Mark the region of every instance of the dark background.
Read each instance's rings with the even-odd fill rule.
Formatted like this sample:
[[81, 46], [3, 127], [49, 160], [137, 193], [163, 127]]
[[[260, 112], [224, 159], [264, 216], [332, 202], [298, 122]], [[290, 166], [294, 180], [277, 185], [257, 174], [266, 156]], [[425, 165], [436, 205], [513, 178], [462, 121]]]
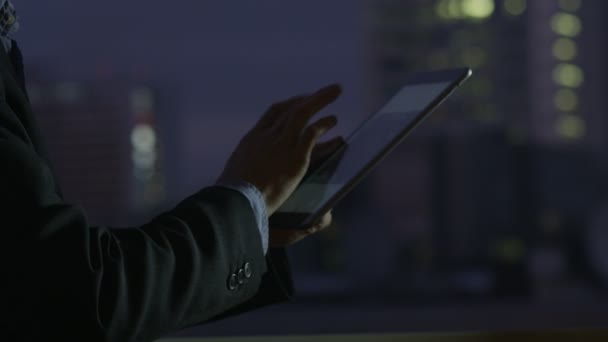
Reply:
[[21, 30], [16, 36], [25, 55], [29, 93], [68, 199], [83, 204], [94, 224], [136, 226], [202, 187], [212, 184], [236, 143], [271, 103], [336, 82], [343, 84], [344, 96], [325, 113], [338, 114], [340, 123], [334, 134], [347, 134], [399, 87], [409, 72], [469, 65], [475, 75], [335, 209], [335, 227], [290, 249], [298, 292], [294, 302], [186, 331], [180, 335], [294, 334], [414, 331], [605, 327], [608, 279], [608, 190], [605, 178], [608, 146], [606, 96], [608, 90], [606, 2], [598, 0], [443, 0], [173, 1], [95, 1], [58, 0], [49, 2], [18, 2]]

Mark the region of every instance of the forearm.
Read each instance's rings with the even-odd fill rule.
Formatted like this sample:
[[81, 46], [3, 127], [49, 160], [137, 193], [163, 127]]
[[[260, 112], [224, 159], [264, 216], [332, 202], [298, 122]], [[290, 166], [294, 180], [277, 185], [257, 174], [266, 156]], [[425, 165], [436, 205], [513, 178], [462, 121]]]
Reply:
[[244, 181], [237, 180], [229, 181], [224, 180], [217, 183], [215, 185], [235, 190], [239, 192], [246, 197], [249, 201], [255, 217], [256, 218], [257, 226], [262, 242], [263, 249], [265, 254], [268, 252], [269, 244], [269, 223], [267, 210], [264, 198], [261, 192], [253, 185]]
[[[37, 322], [34, 327], [44, 336], [79, 337], [88, 340], [121, 340], [152, 339], [189, 325], [200, 323], [247, 300], [257, 292], [262, 275], [267, 269], [257, 234], [248, 217], [236, 218], [218, 218], [216, 204], [209, 204], [204, 194], [198, 198], [185, 200], [176, 210], [164, 214], [140, 228], [118, 229], [87, 227], [85, 217], [77, 207], [68, 206], [49, 210], [38, 223], [45, 224], [46, 231], [35, 242], [28, 239], [27, 244], [34, 244], [36, 248], [29, 248], [28, 263], [22, 267], [28, 269], [28, 278], [13, 284], [12, 294], [18, 296], [21, 304], [28, 302], [29, 312], [24, 311], [21, 320]], [[254, 271], [246, 283], [231, 291], [227, 284], [229, 276], [246, 262], [251, 262]], [[220, 189], [221, 194], [211, 195], [216, 203], [234, 195]]]
[[[106, 279], [100, 284], [107, 294], [100, 293], [101, 310], [108, 318], [110, 331], [120, 332], [121, 327], [133, 329], [132, 325], [124, 325], [124, 320], [143, 324], [141, 332], [150, 333], [152, 328], [158, 327], [160, 334], [195, 324], [199, 324], [253, 297], [258, 290], [262, 276], [266, 271], [266, 262], [254, 220], [246, 199], [232, 190], [217, 188], [208, 188], [184, 201], [174, 210], [164, 214], [139, 229], [113, 230], [113, 234], [120, 246], [117, 250], [122, 252], [122, 257], [109, 259], [111, 275], [106, 270]], [[250, 265], [251, 275], [234, 287], [229, 278], [246, 264]]]
[[[181, 202], [175, 209], [162, 214], [141, 227], [122, 229], [103, 227], [90, 227], [84, 212], [80, 207], [62, 202], [52, 191], [54, 187], [40, 160], [23, 145], [0, 143], [2, 193], [0, 199], [4, 232], [3, 260], [7, 290], [3, 295], [7, 304], [1, 310], [14, 319], [11, 332], [28, 335], [33, 338], [94, 341], [115, 340], [126, 341], [155, 339], [166, 333], [207, 320], [246, 301], [255, 295], [266, 269], [266, 262], [255, 218], [247, 199], [236, 191], [216, 187], [205, 189]], [[247, 281], [233, 290], [228, 289], [228, 278], [249, 261], [253, 272]]]

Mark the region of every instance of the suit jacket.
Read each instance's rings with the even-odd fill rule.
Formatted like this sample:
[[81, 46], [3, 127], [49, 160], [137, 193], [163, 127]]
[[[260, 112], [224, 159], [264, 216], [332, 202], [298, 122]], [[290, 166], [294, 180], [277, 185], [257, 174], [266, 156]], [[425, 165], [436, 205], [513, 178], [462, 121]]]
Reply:
[[[124, 229], [90, 226], [85, 211], [76, 204], [66, 202], [55, 179], [24, 88], [20, 53], [10, 56], [0, 47], [0, 217], [2, 286], [0, 310], [3, 328], [1, 334], [15, 341], [150, 341], [177, 330], [246, 311], [267, 304], [287, 299], [294, 292], [284, 251], [272, 250], [265, 256], [253, 211], [247, 199], [237, 191], [216, 187], [202, 189], [142, 226]], [[234, 289], [229, 278], [247, 265], [247, 277]]]

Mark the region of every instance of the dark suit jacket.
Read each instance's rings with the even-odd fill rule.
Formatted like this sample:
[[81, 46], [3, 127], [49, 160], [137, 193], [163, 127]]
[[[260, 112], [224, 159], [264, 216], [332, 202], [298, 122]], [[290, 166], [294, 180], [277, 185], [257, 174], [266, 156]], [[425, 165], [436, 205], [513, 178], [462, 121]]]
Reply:
[[[173, 331], [287, 299], [293, 292], [284, 251], [275, 249], [265, 258], [253, 211], [247, 199], [237, 191], [218, 187], [205, 188], [179, 203], [173, 210], [163, 213], [142, 226], [125, 229], [106, 227], [91, 227], [82, 208], [63, 199], [52, 171], [24, 90], [21, 63], [0, 48], [0, 178], [1, 290], [0, 313], [3, 318], [0, 336], [12, 341], [150, 341]], [[252, 275], [245, 283], [230, 291], [228, 278], [247, 263], [252, 265]]]

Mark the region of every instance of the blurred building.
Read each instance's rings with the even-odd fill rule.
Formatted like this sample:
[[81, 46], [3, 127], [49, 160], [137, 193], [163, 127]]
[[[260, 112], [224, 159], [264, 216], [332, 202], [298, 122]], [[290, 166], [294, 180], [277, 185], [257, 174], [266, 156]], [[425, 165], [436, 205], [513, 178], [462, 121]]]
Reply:
[[51, 160], [67, 201], [83, 205], [92, 224], [125, 226], [162, 202], [165, 193], [161, 143], [158, 138], [157, 115], [157, 93], [150, 86], [133, 82], [112, 80], [78, 81], [56, 81], [34, 76], [27, 84], [32, 106], [40, 124], [42, 133], [47, 143]]
[[[565, 260], [574, 239], [567, 240], [565, 230], [584, 227], [584, 218], [602, 195], [598, 181], [601, 176], [594, 155], [605, 150], [607, 142], [606, 104], [597, 89], [606, 90], [606, 57], [603, 34], [608, 31], [601, 14], [607, 2], [572, 0], [538, 1], [514, 0], [441, 0], [427, 1], [369, 0], [366, 12], [371, 108], [377, 107], [397, 90], [411, 72], [468, 66], [474, 70], [474, 76], [432, 115], [391, 158], [409, 167], [418, 167], [432, 175], [409, 185], [402, 169], [382, 163], [373, 177], [393, 180], [391, 185], [378, 183], [377, 197], [392, 211], [391, 225], [410, 232], [402, 234], [402, 248], [417, 251], [395, 264], [430, 262], [429, 273], [468, 274], [469, 278], [451, 277], [453, 287], [480, 293], [490, 290], [502, 294], [525, 294], [532, 289], [536, 260], [537, 246], [559, 245], [551, 260]], [[413, 215], [406, 207], [417, 202], [415, 229], [408, 223]], [[563, 261], [556, 278], [569, 272]], [[547, 179], [560, 178], [562, 183], [548, 185]]]
[[462, 123], [463, 117], [475, 122], [504, 124], [513, 140], [528, 138], [534, 143], [545, 144], [583, 143], [594, 146], [604, 146], [607, 127], [605, 116], [606, 107], [601, 94], [606, 86], [606, 59], [608, 50], [603, 42], [608, 28], [603, 14], [608, 6], [604, 1], [562, 0], [540, 1], [516, 0], [445, 0], [423, 1], [370, 0], [368, 15], [369, 58], [372, 66], [370, 77], [375, 90], [374, 103], [379, 103], [393, 93], [409, 72], [416, 70], [431, 70], [469, 65], [476, 73], [459, 94], [434, 120]]
[[531, 87], [530, 98], [530, 108], [532, 113], [530, 125], [538, 142], [547, 144], [560, 145], [567, 143], [577, 143], [596, 152], [605, 149], [608, 124], [605, 118], [606, 108], [603, 92], [607, 85], [605, 60], [608, 56], [604, 41], [607, 28], [603, 14], [607, 8], [605, 1], [560, 0], [558, 1], [528, 1], [527, 20], [529, 43], [528, 50], [529, 66], [528, 70]]

